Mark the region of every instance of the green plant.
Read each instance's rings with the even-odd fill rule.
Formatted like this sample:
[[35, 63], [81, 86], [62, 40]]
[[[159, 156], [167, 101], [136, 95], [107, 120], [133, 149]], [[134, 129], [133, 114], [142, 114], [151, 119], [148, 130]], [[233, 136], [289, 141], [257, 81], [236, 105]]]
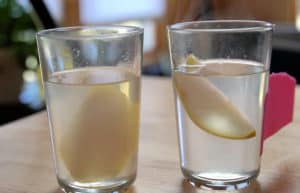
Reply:
[[26, 57], [30, 55], [37, 56], [37, 50], [35, 40], [35, 35], [37, 28], [30, 14], [25, 11], [15, 0], [0, 0], [0, 48], [10, 48], [14, 53], [19, 63], [25, 67], [25, 63]]

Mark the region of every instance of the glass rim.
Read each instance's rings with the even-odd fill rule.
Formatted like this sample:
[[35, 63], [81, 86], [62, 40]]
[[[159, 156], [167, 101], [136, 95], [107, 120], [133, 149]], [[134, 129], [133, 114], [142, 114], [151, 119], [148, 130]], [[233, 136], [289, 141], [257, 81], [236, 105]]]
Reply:
[[[268, 31], [272, 31], [275, 25], [271, 23], [265, 21], [255, 20], [207, 20], [203, 21], [198, 21], [182, 22], [167, 26], [168, 31], [179, 32], [232, 32], [249, 32]], [[218, 26], [217, 24], [223, 24], [222, 26]], [[233, 24], [236, 24], [236, 26], [229, 26]], [[202, 27], [201, 29], [201, 25], [203, 25]], [[194, 27], [190, 27], [193, 26], [194, 24]]]
[[[125, 37], [135, 35], [143, 34], [144, 30], [143, 28], [135, 26], [117, 25], [101, 25], [97, 26], [81, 26], [61, 27], [42, 30], [36, 33], [36, 37], [39, 38], [44, 37], [54, 39], [72, 40], [89, 39], [97, 39], [108, 38]], [[82, 34], [72, 34], [67, 32], [77, 32], [81, 31], [84, 33]], [[100, 33], [96, 31], [99, 30], [108, 30], [104, 33]], [[88, 32], [94, 31], [96, 33], [86, 33], [84, 34], [85, 31]]]

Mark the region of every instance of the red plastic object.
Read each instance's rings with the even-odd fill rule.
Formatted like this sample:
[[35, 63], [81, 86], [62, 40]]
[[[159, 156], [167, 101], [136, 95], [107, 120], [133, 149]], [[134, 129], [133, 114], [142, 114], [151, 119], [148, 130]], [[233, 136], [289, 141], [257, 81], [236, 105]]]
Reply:
[[262, 141], [263, 141], [277, 132], [282, 128], [293, 120], [294, 102], [295, 91], [296, 81], [293, 77], [290, 76], [286, 73], [276, 73], [270, 75], [269, 80], [269, 85], [268, 92], [266, 96], [265, 105], [263, 125], [262, 134]]

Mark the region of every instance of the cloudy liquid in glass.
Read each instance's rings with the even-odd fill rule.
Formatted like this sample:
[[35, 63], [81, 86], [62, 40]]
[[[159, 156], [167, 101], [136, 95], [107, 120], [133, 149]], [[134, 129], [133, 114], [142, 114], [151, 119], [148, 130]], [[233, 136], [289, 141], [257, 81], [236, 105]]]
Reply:
[[54, 73], [45, 84], [47, 99], [47, 107], [53, 134], [52, 142], [54, 146], [54, 154], [57, 174], [59, 183], [68, 191], [69, 186], [70, 187], [79, 192], [83, 189], [100, 190], [108, 190], [127, 185], [134, 181], [136, 173], [139, 125], [140, 87], [140, 81], [138, 76], [122, 68], [116, 67], [87, 67]]

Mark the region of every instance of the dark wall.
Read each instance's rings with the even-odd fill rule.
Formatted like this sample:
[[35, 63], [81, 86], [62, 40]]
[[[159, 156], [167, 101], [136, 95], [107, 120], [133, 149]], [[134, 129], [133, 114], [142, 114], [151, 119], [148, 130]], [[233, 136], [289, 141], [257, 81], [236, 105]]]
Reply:
[[272, 54], [271, 67], [270, 71], [273, 72], [286, 72], [292, 76], [296, 78], [298, 85], [300, 82], [300, 50], [299, 52], [295, 51], [291, 51], [282, 49], [275, 49], [274, 47]]

